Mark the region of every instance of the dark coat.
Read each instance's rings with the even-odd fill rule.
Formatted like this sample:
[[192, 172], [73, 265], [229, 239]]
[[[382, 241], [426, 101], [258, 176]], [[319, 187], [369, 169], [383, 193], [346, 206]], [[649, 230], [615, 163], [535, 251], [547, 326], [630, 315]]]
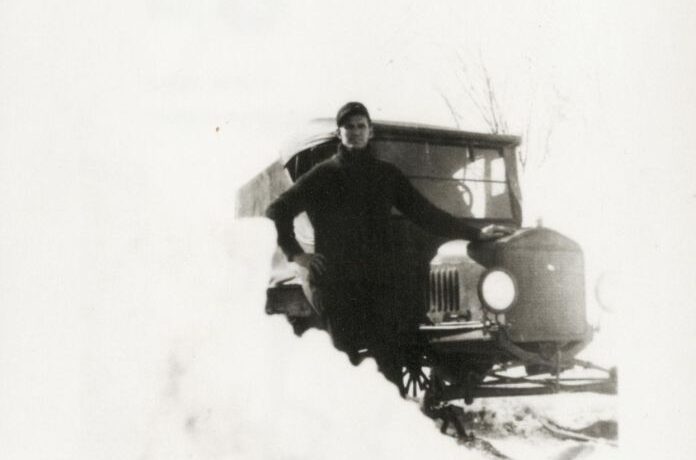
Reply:
[[295, 237], [293, 226], [293, 218], [303, 211], [307, 212], [315, 233], [315, 252], [324, 256], [329, 267], [343, 280], [383, 280], [391, 260], [392, 241], [390, 230], [391, 208], [395, 208], [425, 230], [440, 236], [467, 239], [476, 239], [481, 231], [463, 219], [457, 218], [437, 208], [420, 194], [394, 165], [374, 158], [369, 149], [361, 151], [349, 151], [340, 145], [337, 154], [317, 165], [304, 175], [269, 207], [266, 214], [275, 222], [278, 233], [278, 243], [289, 259], [303, 252]]

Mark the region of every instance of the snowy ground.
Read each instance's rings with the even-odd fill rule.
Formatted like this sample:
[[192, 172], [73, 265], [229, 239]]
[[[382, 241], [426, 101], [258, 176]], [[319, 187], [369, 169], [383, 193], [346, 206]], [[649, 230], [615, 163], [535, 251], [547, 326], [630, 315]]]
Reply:
[[[176, 459], [292, 459], [419, 458], [435, 455], [439, 458], [461, 458], [463, 448], [453, 438], [440, 435], [432, 421], [422, 415], [417, 405], [403, 401], [391, 385], [385, 382], [370, 359], [356, 368], [341, 354], [336, 353], [325, 333], [311, 330], [298, 340], [283, 317], [268, 317], [263, 310], [268, 270], [273, 231], [267, 221], [250, 221], [235, 224], [232, 231], [224, 234], [232, 261], [216, 274], [205, 272], [200, 276], [226, 277], [231, 284], [226, 296], [188, 313], [182, 327], [149, 339], [157, 351], [149, 359], [155, 375], [148, 389], [151, 399], [147, 418], [133, 417], [125, 420], [141, 420], [137, 431], [132, 425], [103, 427], [112, 429], [96, 433], [98, 438], [116, 439], [125, 437], [131, 441], [130, 455], [105, 458]], [[261, 244], [238, 245], [249, 238]], [[95, 382], [94, 391], [109, 394]], [[472, 458], [484, 458], [474, 452]]]
[[[693, 339], [694, 181], [694, 76], [693, 3], [685, 0], [589, 2], [435, 2], [427, 8], [413, 1], [230, 2], [88, 1], [0, 1], [0, 427], [0, 459], [61, 460], [415, 458], [486, 458], [484, 450], [467, 448], [439, 432], [414, 404], [403, 402], [368, 361], [356, 369], [332, 349], [325, 334], [310, 332], [299, 341], [283, 319], [266, 317], [262, 309], [274, 234], [268, 222], [232, 222], [236, 188], [275, 158], [282, 134], [308, 119], [330, 115], [347, 100], [363, 100], [378, 118], [451, 125], [453, 119], [442, 96], [459, 97], [461, 63], [474, 68], [483, 59], [496, 81], [514, 132], [525, 133], [525, 144], [540, 154], [524, 184], [528, 217], [543, 216], [548, 226], [579, 239], [590, 262], [602, 258], [627, 280], [614, 336], [620, 345], [620, 453], [627, 458], [692, 458], [696, 343]], [[523, 408], [529, 405], [537, 413], [581, 414], [602, 418], [613, 401], [572, 397], [486, 401], [497, 420], [485, 436], [514, 458], [522, 452], [529, 458], [614, 455], [615, 447], [549, 440]], [[462, 128], [484, 130], [477, 110], [464, 103]], [[519, 413], [530, 432], [500, 435]], [[592, 344], [600, 351], [611, 349], [608, 333]]]
[[[492, 398], [479, 400], [466, 407], [467, 417], [475, 437], [488, 441], [498, 452], [512, 459], [523, 459], [618, 458], [619, 452], [614, 430], [617, 426], [618, 409], [616, 398], [612, 396], [588, 394], [562, 394], [559, 395], [507, 398]], [[574, 430], [589, 430], [598, 439], [590, 441], [583, 441], [560, 438], [543, 427], [547, 418], [559, 425]], [[482, 448], [474, 444], [474, 448]]]

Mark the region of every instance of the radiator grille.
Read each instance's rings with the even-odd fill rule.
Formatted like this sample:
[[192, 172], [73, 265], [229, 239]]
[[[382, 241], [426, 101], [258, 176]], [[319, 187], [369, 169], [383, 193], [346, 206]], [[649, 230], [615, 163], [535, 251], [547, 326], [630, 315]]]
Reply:
[[455, 312], [459, 310], [460, 293], [459, 292], [459, 275], [456, 267], [438, 267], [431, 270], [429, 282], [430, 312], [434, 313], [449, 312]]

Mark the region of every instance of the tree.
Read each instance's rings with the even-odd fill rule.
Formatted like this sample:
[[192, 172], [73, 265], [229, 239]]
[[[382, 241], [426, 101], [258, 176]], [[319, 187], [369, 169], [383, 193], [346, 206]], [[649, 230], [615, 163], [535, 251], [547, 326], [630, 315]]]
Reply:
[[[458, 63], [456, 73], [460, 95], [452, 96], [440, 91], [441, 96], [457, 128], [460, 129], [473, 122], [462, 114], [475, 112], [489, 132], [496, 134], [522, 134], [523, 142], [519, 149], [518, 156], [522, 171], [527, 167], [531, 152], [535, 152], [535, 161], [541, 165], [550, 154], [550, 140], [557, 123], [565, 118], [567, 102], [557, 87], [540, 83], [538, 79], [528, 78], [528, 82], [517, 82], [512, 99], [505, 99], [501, 102], [499, 83], [490, 70], [479, 51], [477, 59], [465, 59], [461, 54], [457, 54]], [[474, 61], [473, 67], [467, 63]]]

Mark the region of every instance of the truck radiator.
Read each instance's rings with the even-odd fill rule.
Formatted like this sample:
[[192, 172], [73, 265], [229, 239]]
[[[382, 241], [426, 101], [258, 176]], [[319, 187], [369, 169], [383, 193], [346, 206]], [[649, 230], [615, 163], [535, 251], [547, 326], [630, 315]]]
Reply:
[[429, 282], [429, 300], [431, 313], [448, 312], [454, 312], [458, 311], [460, 306], [459, 277], [458, 270], [454, 267], [436, 267], [431, 270]]

